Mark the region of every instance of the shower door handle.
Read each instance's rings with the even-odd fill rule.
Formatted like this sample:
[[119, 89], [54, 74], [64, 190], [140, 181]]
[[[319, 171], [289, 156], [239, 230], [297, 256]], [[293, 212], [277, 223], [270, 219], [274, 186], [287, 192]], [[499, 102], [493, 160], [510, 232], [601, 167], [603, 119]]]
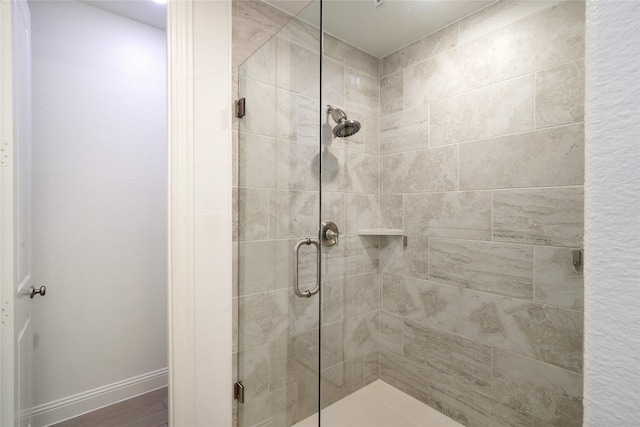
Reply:
[[[299, 278], [298, 267], [299, 251], [301, 246], [304, 245], [308, 246], [313, 244], [317, 250], [318, 257], [319, 259], [320, 245], [317, 239], [306, 238], [298, 241], [295, 246], [293, 252], [293, 289], [296, 296], [304, 298], [309, 298], [319, 292], [320, 287], [319, 280], [319, 276], [318, 276], [316, 285], [313, 290], [308, 290], [301, 292], [299, 288]], [[319, 260], [317, 260], [317, 268], [319, 268]]]

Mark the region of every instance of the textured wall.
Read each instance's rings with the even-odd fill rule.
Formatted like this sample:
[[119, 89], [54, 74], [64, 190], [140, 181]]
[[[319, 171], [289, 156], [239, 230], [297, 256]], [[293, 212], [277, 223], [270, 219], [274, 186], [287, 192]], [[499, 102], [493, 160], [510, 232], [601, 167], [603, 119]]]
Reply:
[[572, 248], [582, 248], [584, 160], [584, 2], [549, 3], [499, 2], [384, 58], [381, 91], [380, 151], [381, 157], [381, 225], [402, 228], [409, 237], [406, 250], [398, 237], [384, 237], [380, 249], [382, 294], [380, 320], [380, 378], [467, 425], [554, 426], [580, 426], [582, 422], [582, 371], [583, 295], [582, 272], [572, 267]]
[[587, 70], [586, 107], [585, 246], [588, 258], [585, 268], [585, 427], [637, 425], [640, 418], [640, 334], [640, 313], [638, 306], [640, 295], [640, 200], [638, 189], [640, 178], [640, 128], [638, 120], [640, 115], [640, 5], [636, 2], [611, 2], [589, 1], [587, 5], [588, 28], [586, 66]]
[[48, 286], [46, 298], [34, 300], [36, 332], [34, 359], [35, 405], [43, 404], [164, 368], [167, 364], [166, 245], [166, 45], [164, 32], [79, 2], [31, 2], [33, 37], [33, 136], [34, 248], [35, 280]]

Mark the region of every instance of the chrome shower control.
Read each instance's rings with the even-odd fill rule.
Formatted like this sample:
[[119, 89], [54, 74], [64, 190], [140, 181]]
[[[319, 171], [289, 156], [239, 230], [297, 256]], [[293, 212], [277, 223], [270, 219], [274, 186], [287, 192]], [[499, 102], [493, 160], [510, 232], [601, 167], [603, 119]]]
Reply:
[[338, 242], [339, 235], [339, 231], [337, 226], [334, 222], [330, 221], [324, 221], [321, 226], [320, 234], [320, 238], [322, 245], [326, 247], [330, 247], [336, 245]]

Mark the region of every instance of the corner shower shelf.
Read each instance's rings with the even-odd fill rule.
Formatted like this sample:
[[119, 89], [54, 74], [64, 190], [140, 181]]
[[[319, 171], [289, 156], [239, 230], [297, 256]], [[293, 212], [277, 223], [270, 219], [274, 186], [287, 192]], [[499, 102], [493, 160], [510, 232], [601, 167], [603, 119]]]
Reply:
[[378, 228], [373, 229], [363, 229], [358, 231], [358, 235], [365, 236], [393, 236], [395, 235], [400, 236], [404, 235], [404, 230], [400, 229]]

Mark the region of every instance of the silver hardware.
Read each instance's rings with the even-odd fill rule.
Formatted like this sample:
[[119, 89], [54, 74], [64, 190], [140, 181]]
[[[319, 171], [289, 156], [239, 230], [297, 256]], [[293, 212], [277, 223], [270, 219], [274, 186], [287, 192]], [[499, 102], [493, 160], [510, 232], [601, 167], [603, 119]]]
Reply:
[[[299, 250], [302, 245], [312, 245], [316, 246], [317, 252], [317, 256], [319, 257], [320, 245], [317, 239], [304, 238], [297, 242], [294, 248], [293, 253], [293, 289], [296, 296], [305, 298], [309, 298], [319, 292], [320, 287], [319, 282], [319, 278], [313, 290], [307, 290], [303, 292], [300, 291], [298, 285], [299, 276], [298, 271], [298, 264]], [[319, 258], [317, 264], [319, 267]]]
[[245, 399], [244, 395], [245, 393], [245, 388], [241, 381], [237, 381], [239, 382], [234, 383], [234, 399], [238, 400], [240, 404], [241, 403], [244, 403]]
[[321, 226], [320, 234], [320, 238], [323, 246], [328, 247], [334, 246], [338, 243], [339, 233], [338, 227], [334, 222], [330, 221], [324, 221]]
[[235, 101], [235, 117], [237, 118], [241, 118], [245, 116], [246, 110], [246, 99], [244, 98], [240, 98], [239, 100]]
[[46, 288], [45, 286], [41, 286], [37, 289], [33, 286], [32, 285], [29, 289], [29, 294], [30, 298], [34, 298], [35, 295], [38, 294], [41, 296], [45, 296], [46, 292]]
[[580, 250], [573, 250], [573, 266], [577, 269], [579, 269], [582, 265], [582, 251]]
[[408, 247], [408, 237], [405, 235], [403, 235], [403, 247], [406, 248]]

